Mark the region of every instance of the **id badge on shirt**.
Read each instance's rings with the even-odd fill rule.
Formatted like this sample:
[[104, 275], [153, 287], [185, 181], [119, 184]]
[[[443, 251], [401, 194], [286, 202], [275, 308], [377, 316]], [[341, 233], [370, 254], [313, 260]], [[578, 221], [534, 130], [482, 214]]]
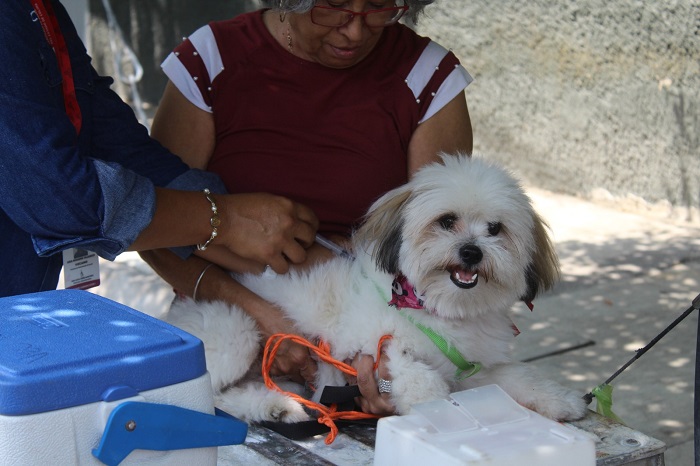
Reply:
[[99, 256], [94, 252], [79, 248], [73, 248], [63, 251], [64, 285], [66, 289], [80, 289], [85, 290], [100, 285], [99, 268]]

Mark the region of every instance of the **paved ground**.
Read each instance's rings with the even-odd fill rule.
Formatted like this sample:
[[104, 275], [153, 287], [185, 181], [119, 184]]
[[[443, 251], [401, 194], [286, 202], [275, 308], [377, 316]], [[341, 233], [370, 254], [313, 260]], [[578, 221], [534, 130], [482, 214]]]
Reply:
[[[550, 223], [562, 263], [563, 279], [554, 291], [536, 300], [534, 312], [530, 313], [523, 306], [516, 309], [516, 322], [522, 333], [516, 340], [516, 352], [521, 359], [535, 358], [576, 345], [589, 345], [579, 349], [532, 361], [552, 377], [584, 393], [601, 383], [689, 307], [691, 302], [700, 292], [700, 225], [674, 221], [656, 212], [625, 212], [619, 209], [570, 197], [532, 189], [530, 193], [539, 211]], [[628, 426], [665, 442], [669, 446], [665, 457], [667, 466], [687, 466], [693, 464], [693, 393], [697, 313], [693, 313], [614, 381], [614, 410]], [[157, 316], [172, 298], [171, 291], [133, 254], [125, 254], [116, 263], [102, 263], [103, 284], [95, 292]]]
[[[571, 345], [593, 343], [585, 348], [533, 362], [561, 381], [585, 393], [605, 380], [687, 309], [700, 291], [700, 228], [666, 219], [655, 214], [629, 213], [567, 197], [531, 190], [531, 194], [542, 215], [549, 220], [562, 261], [563, 281], [552, 293], [536, 301], [534, 313], [520, 311], [517, 322], [523, 333], [516, 340], [516, 349], [525, 357], [532, 357]], [[697, 313], [693, 313], [614, 380], [614, 411], [629, 426], [667, 443], [666, 464], [670, 466], [687, 466], [693, 464], [693, 398]]]

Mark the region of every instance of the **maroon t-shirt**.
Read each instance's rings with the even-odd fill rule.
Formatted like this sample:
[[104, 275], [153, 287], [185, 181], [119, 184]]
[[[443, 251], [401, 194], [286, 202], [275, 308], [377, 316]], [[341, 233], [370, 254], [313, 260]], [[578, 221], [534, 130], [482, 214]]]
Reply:
[[[320, 232], [348, 234], [376, 198], [407, 181], [407, 152], [411, 136], [428, 109], [447, 76], [458, 68], [463, 83], [456, 85], [459, 93], [470, 80], [452, 53], [400, 24], [386, 28], [374, 50], [362, 61], [351, 68], [333, 69], [295, 57], [277, 43], [267, 30], [258, 11], [224, 21], [210, 23], [181, 44], [164, 63], [163, 68], [176, 86], [194, 103], [214, 114], [217, 145], [207, 168], [220, 175], [231, 193], [268, 192], [288, 197], [312, 208], [321, 221]], [[429, 43], [434, 45], [429, 56], [416, 65]]]

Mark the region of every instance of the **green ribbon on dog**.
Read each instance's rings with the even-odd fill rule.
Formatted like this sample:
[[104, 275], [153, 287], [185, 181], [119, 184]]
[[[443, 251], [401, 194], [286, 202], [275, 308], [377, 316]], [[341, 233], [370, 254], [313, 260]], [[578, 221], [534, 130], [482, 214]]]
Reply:
[[605, 417], [613, 420], [621, 424], [625, 423], [613, 412], [612, 407], [613, 402], [612, 399], [613, 386], [605, 383], [594, 388], [591, 393], [596, 399], [596, 412]]
[[432, 329], [416, 322], [412, 317], [404, 312], [399, 312], [405, 317], [427, 336], [456, 367], [455, 378], [456, 381], [462, 380], [471, 376], [479, 372], [482, 366], [479, 362], [475, 362], [467, 361], [455, 347], [448, 344], [444, 337], [438, 334]]

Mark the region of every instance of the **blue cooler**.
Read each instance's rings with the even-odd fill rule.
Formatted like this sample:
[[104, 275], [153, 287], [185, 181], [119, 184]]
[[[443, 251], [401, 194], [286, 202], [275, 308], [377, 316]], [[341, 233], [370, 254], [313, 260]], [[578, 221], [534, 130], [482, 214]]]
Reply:
[[215, 409], [210, 379], [206, 369], [203, 344], [199, 339], [177, 328], [120, 304], [85, 291], [73, 290], [57, 290], [0, 299], [0, 465], [97, 465], [101, 464], [196, 465], [217, 464], [217, 446], [243, 443], [247, 433], [247, 424]]

